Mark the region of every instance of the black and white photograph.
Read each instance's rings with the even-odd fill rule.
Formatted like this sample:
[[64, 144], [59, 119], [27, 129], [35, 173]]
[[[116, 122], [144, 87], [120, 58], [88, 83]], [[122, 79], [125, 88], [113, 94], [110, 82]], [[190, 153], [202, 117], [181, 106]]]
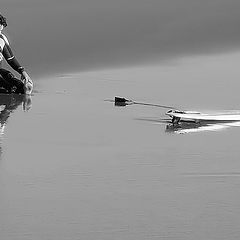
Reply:
[[240, 0], [18, 0], [0, 0], [0, 240], [235, 240], [240, 239], [240, 62]]

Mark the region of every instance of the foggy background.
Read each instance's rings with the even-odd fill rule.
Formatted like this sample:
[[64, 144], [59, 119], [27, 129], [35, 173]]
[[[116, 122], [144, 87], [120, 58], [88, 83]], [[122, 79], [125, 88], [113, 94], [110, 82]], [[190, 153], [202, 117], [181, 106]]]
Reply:
[[239, 29], [240, 15], [240, 1], [236, 0], [123, 0], [70, 0], [66, 1], [60, 0], [1, 0], [1, 13], [8, 18], [8, 26], [5, 31], [20, 62], [28, 68], [30, 72], [39, 75], [51, 73], [60, 73], [74, 71], [81, 71], [142, 64], [151, 64], [170, 60], [174, 58], [190, 55], [223, 53], [230, 51], [238, 51], [240, 44], [240, 33]]

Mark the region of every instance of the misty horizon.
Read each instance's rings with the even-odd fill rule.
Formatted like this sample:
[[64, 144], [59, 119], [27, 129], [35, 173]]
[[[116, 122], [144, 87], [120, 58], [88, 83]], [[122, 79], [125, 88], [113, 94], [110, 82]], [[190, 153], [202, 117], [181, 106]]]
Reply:
[[56, 1], [4, 0], [2, 4], [1, 13], [7, 17], [8, 25], [6, 32], [19, 60], [27, 65], [33, 72], [41, 73], [42, 69], [47, 72], [79, 70], [80, 71], [89, 70], [97, 68], [115, 67], [165, 61], [183, 56], [221, 53], [238, 51], [240, 46], [240, 34], [238, 30], [240, 1], [206, 0], [202, 1], [180, 0], [145, 1], [141, 0], [136, 1], [132, 0], [128, 1], [92, 0], [84, 1], [70, 0], [66, 2], [62, 1]]

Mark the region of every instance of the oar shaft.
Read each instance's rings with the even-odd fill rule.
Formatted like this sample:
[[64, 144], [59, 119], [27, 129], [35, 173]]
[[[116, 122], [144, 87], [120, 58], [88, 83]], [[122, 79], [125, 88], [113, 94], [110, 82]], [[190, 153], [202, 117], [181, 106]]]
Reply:
[[133, 102], [134, 104], [148, 106], [158, 107], [162, 108], [171, 109], [176, 109], [174, 107], [170, 106], [161, 105], [157, 104], [145, 103], [137, 102]]
[[141, 102], [137, 102], [130, 100], [127, 99], [122, 97], [115, 97], [115, 105], [120, 106], [124, 106], [133, 104], [140, 105], [149, 106], [162, 108], [171, 109], [176, 109], [175, 107], [163, 105], [148, 103]]

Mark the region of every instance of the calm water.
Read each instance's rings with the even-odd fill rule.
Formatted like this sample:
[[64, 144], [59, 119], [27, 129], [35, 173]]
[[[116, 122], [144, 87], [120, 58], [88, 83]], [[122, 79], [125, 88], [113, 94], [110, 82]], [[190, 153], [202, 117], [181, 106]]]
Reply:
[[[213, 109], [219, 108], [225, 101], [225, 106], [235, 105], [231, 98], [226, 101], [220, 99], [209, 101], [207, 88], [205, 98], [195, 97], [190, 103], [185, 96], [190, 93], [189, 88], [182, 87], [178, 97], [168, 94], [172, 85], [162, 79], [162, 84], [158, 84], [159, 72], [165, 72], [165, 79], [173, 74], [179, 75], [186, 65], [180, 67], [162, 68], [158, 67], [96, 72], [69, 75], [43, 80], [37, 86], [37, 91], [32, 98], [32, 109], [23, 113], [21, 103], [8, 119], [1, 144], [2, 151], [0, 165], [0, 226], [1, 238], [8, 240], [29, 239], [135, 239], [236, 239], [240, 236], [239, 227], [240, 167], [239, 156], [240, 152], [238, 143], [240, 127], [233, 127], [219, 131], [206, 131], [189, 134], [176, 134], [172, 132], [166, 132], [166, 124], [158, 121], [165, 117], [164, 110], [142, 106], [114, 107], [112, 103], [104, 101], [117, 95], [128, 97], [133, 96], [137, 100], [164, 104]], [[147, 82], [145, 76], [149, 76]]]
[[212, 128], [195, 129], [196, 127], [179, 130], [168, 128], [164, 109], [140, 106], [116, 107], [106, 99], [122, 96], [136, 101], [167, 105], [189, 110], [240, 110], [239, 83], [239, 1], [212, 1], [172, 0], [155, 1], [71, 0], [66, 2], [51, 0], [1, 0], [1, 12], [7, 16], [9, 25], [6, 32], [19, 60], [29, 71], [35, 83], [35, 91], [32, 97], [32, 107], [28, 112], [24, 111], [31, 99], [14, 97], [0, 98], [0, 238], [6, 240], [45, 240], [140, 239], [239, 239], [240, 206], [240, 169], [239, 126], [224, 127], [217, 125]]

